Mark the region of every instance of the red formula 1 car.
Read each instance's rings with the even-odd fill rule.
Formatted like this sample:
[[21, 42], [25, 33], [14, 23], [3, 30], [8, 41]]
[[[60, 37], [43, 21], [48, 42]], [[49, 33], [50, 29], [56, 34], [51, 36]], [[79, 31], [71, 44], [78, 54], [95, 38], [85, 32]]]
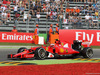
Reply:
[[51, 45], [47, 47], [47, 46], [36, 47], [32, 47], [29, 49], [28, 49], [24, 47], [22, 47], [19, 49], [18, 50], [17, 54], [10, 54], [9, 53], [8, 58], [30, 58], [41, 59], [50, 58], [48, 57], [52, 58], [50, 57], [57, 58], [61, 56], [65, 56], [70, 55], [74, 56], [79, 55], [84, 57], [85, 58], [92, 58], [93, 56], [93, 51], [91, 47], [90, 46], [89, 42], [81, 42], [77, 40], [74, 40], [73, 43], [74, 44], [72, 44], [65, 42], [60, 42], [60, 40], [56, 40], [54, 45]]

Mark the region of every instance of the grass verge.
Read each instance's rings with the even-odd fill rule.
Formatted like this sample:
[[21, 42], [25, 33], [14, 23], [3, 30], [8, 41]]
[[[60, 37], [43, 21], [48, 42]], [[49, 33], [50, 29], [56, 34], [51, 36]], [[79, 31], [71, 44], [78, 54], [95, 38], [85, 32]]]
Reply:
[[[42, 45], [38, 45], [30, 43], [6, 43], [0, 42], [0, 46], [4, 46], [2, 45], [9, 46], [9, 45], [12, 46], [40, 46]], [[43, 46], [48, 46], [50, 44], [46, 44]]]
[[22, 63], [32, 63], [30, 64], [34, 63], [32, 64], [43, 65], [49, 65], [58, 64], [62, 64], [75, 63], [99, 63], [96, 61], [88, 61], [88, 60], [86, 61], [82, 60], [84, 61], [80, 60], [66, 59], [58, 59], [60, 60], [55, 59], [53, 60], [22, 60], [16, 61], [18, 60], [14, 61], [10, 61], [14, 63], [12, 64], [13, 63], [6, 63], [8, 64], [4, 63], [6, 64], [0, 64], [0, 66], [17, 66], [19, 65], [15, 63], [13, 62], [17, 62], [18, 63], [19, 61], [19, 64]]

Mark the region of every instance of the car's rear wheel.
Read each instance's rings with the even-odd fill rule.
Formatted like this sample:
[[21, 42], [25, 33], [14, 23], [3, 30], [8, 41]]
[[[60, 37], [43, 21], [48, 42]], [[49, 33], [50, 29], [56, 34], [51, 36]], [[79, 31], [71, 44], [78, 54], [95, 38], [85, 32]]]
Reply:
[[92, 48], [88, 47], [85, 48], [81, 51], [83, 52], [81, 52], [83, 57], [86, 58], [92, 58], [93, 56], [93, 52]]
[[24, 50], [28, 48], [25, 47], [22, 47], [18, 49], [17, 53], [22, 53], [20, 52], [26, 51]]
[[37, 59], [41, 59], [42, 60], [46, 58], [46, 52], [44, 48], [37, 48], [35, 51], [35, 58]]

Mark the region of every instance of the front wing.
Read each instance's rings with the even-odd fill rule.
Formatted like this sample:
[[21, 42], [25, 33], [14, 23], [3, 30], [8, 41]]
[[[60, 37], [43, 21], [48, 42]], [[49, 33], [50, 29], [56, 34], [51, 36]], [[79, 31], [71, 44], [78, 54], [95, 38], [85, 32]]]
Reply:
[[33, 58], [34, 56], [34, 54], [26, 54], [18, 56], [15, 55], [17, 54], [8, 54], [8, 58]]

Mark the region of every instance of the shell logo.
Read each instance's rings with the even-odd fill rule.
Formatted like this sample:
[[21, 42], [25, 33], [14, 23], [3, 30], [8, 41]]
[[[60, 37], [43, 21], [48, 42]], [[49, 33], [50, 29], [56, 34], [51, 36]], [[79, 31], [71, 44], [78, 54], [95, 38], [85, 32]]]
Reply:
[[63, 53], [64, 51], [64, 49], [62, 48], [60, 48], [60, 52]]

